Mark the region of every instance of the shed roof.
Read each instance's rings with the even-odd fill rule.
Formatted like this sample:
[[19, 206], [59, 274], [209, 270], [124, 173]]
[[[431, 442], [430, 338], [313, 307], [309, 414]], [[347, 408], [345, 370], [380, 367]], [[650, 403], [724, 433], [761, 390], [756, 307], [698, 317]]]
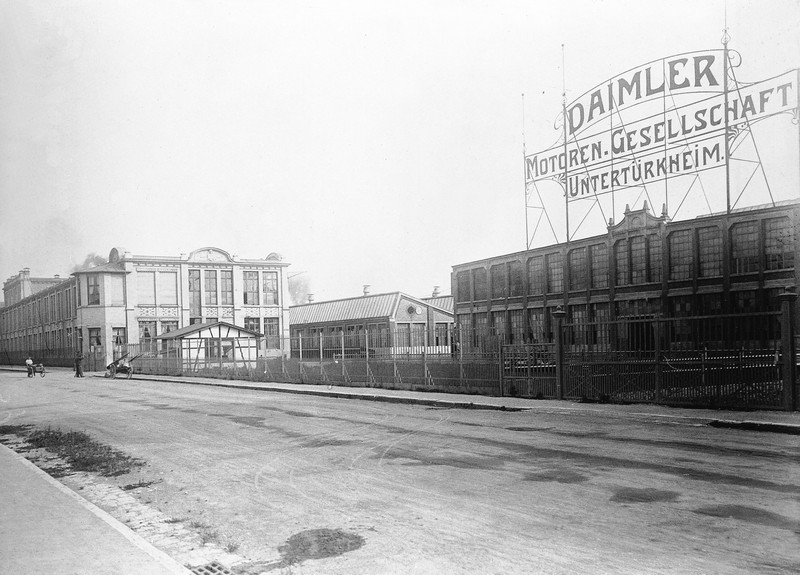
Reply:
[[178, 339], [190, 334], [198, 332], [218, 325], [225, 326], [256, 337], [262, 337], [262, 334], [227, 322], [219, 321], [211, 321], [213, 322], [197, 323], [160, 335], [155, 339]]
[[384, 318], [391, 318], [395, 316], [402, 299], [411, 301], [451, 315], [452, 311], [428, 301], [400, 292], [389, 293], [360, 296], [342, 299], [296, 305], [289, 308], [290, 325], [315, 324]]
[[429, 304], [447, 311], [452, 313], [454, 309], [454, 299], [452, 295], [442, 296], [422, 298], [424, 299], [422, 300]]
[[398, 292], [361, 296], [345, 299], [308, 303], [290, 307], [290, 324], [310, 324], [361, 319], [380, 318], [393, 316], [396, 310], [402, 294]]

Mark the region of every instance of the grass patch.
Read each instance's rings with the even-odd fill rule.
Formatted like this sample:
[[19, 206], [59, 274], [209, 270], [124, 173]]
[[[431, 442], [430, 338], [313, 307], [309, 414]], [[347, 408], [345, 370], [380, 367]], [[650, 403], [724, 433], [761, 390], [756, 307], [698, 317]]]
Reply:
[[84, 432], [66, 432], [49, 428], [33, 431], [27, 438], [27, 443], [36, 448], [42, 448], [57, 455], [66, 461], [73, 470], [80, 471], [94, 472], [104, 476], [119, 476], [130, 472], [136, 467], [143, 466], [144, 462], [113, 449], [94, 440]]
[[208, 543], [217, 543], [220, 539], [218, 531], [211, 529], [205, 529], [200, 532], [200, 539], [202, 544], [204, 545]]
[[21, 425], [0, 425], [0, 435], [14, 435], [22, 437], [28, 434], [33, 427], [34, 426], [25, 424]]

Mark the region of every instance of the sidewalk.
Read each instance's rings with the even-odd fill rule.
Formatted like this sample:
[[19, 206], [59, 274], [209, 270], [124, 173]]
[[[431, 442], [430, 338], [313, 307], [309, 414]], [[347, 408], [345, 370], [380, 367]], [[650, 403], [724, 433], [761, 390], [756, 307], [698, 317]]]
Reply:
[[148, 543], [128, 528], [39, 469], [20, 455], [0, 443], [0, 573], [11, 575], [179, 575], [191, 575], [191, 572]]
[[[434, 392], [397, 390], [378, 388], [334, 386], [270, 382], [256, 382], [195, 377], [160, 376], [141, 374], [135, 374], [133, 380], [159, 381], [172, 383], [233, 388], [310, 395], [344, 399], [351, 399], [421, 405], [442, 408], [481, 409], [534, 412], [538, 410], [569, 412], [590, 411], [594, 413], [601, 411], [611, 416], [628, 417], [670, 418], [703, 425], [752, 431], [782, 433], [800, 435], [800, 412], [768, 411], [737, 411], [679, 408], [647, 404], [610, 404], [582, 403], [565, 400], [538, 400], [513, 397], [500, 397]], [[89, 376], [104, 377], [100, 372]]]

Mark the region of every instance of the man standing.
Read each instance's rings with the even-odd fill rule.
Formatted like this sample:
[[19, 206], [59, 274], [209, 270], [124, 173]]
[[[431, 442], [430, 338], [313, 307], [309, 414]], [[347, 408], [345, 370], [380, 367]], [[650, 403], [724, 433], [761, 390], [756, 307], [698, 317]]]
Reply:
[[75, 377], [84, 377], [83, 372], [83, 363], [84, 355], [79, 349], [76, 354], [74, 362], [75, 366]]
[[34, 375], [34, 365], [31, 357], [29, 356], [28, 356], [25, 362], [28, 375], [28, 377], [33, 377]]

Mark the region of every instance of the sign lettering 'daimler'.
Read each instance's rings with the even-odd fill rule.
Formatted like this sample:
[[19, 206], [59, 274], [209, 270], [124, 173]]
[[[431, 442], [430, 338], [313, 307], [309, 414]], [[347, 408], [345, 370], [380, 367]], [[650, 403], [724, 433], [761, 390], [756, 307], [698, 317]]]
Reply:
[[666, 58], [632, 69], [585, 93], [565, 107], [567, 143], [561, 141], [550, 148], [525, 157], [526, 182], [554, 180], [562, 185], [569, 200], [594, 196], [717, 167], [725, 164], [725, 134], [726, 122], [730, 141], [743, 131], [736, 128], [798, 108], [798, 73], [793, 70], [772, 78], [751, 84], [734, 85], [729, 81], [727, 104], [724, 92], [724, 50], [713, 50]]

